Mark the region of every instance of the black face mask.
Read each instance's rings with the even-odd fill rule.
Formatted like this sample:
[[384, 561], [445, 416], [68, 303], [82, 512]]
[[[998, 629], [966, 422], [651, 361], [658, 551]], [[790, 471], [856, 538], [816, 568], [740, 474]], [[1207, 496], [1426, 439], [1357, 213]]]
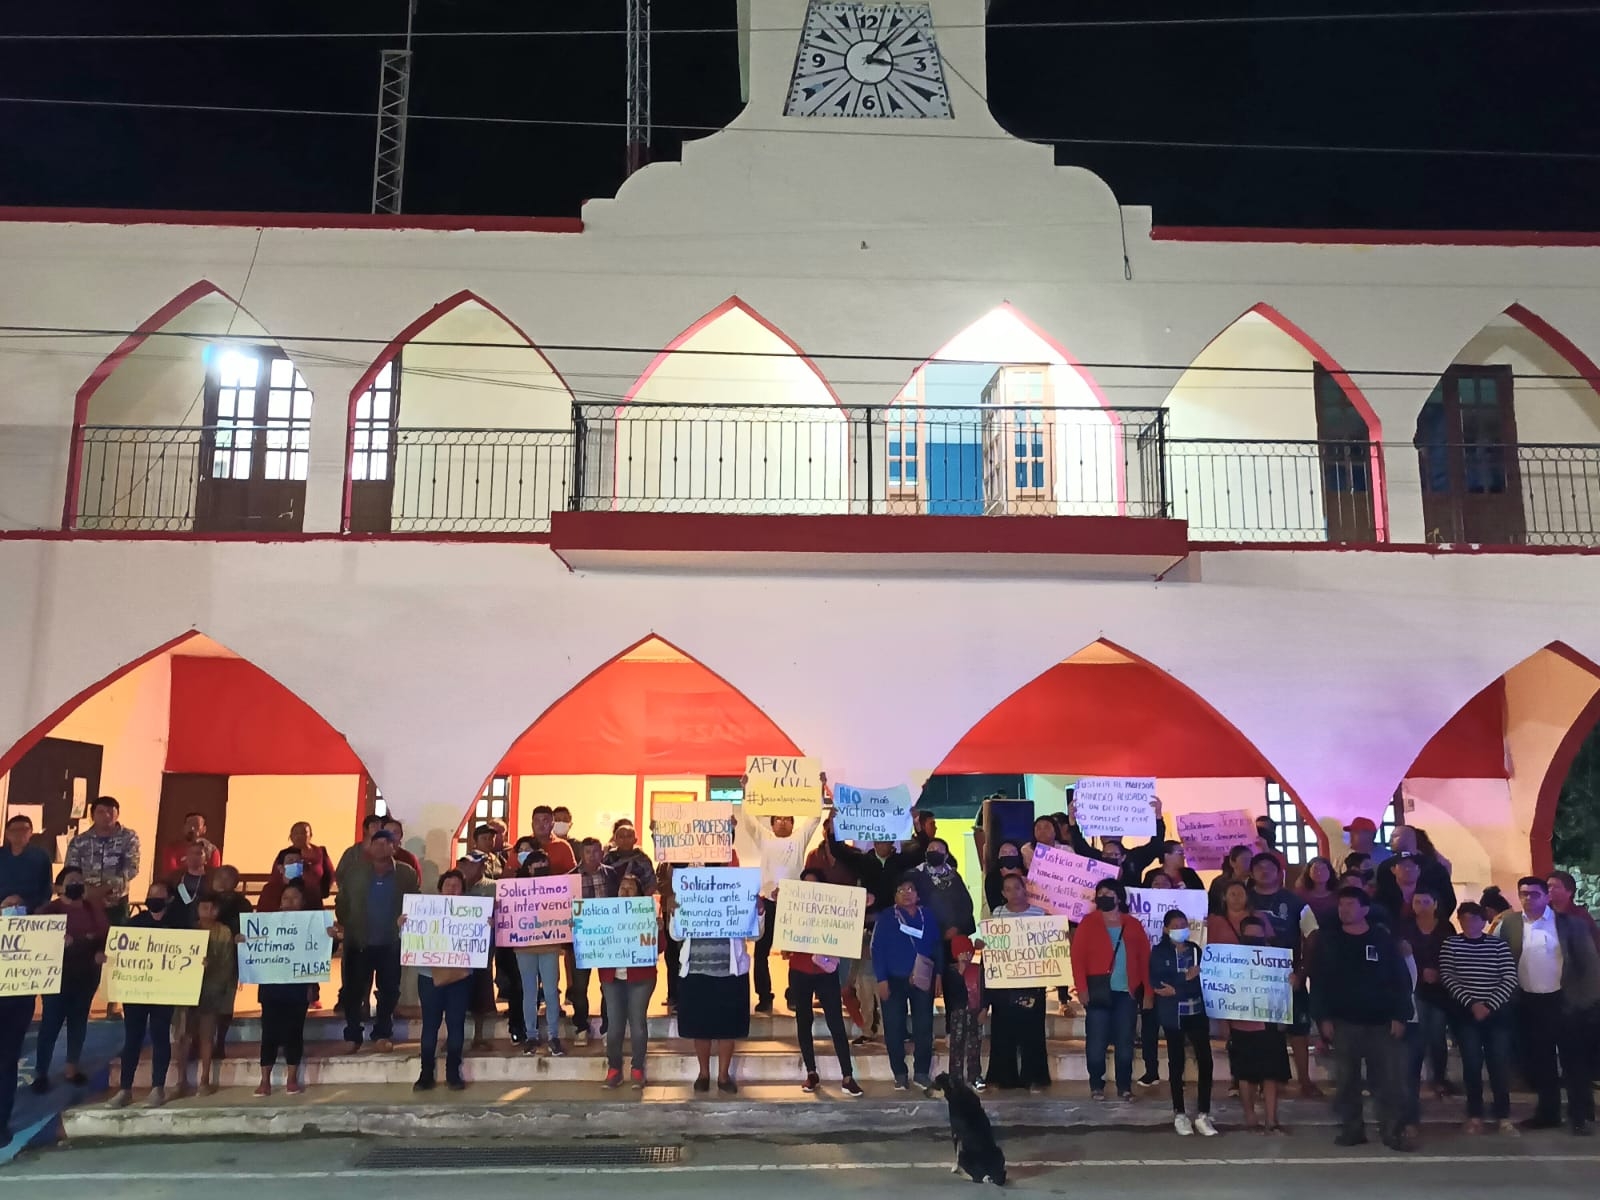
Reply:
[[1118, 901], [1114, 896], [1108, 895], [1100, 895], [1095, 898], [1095, 904], [1097, 909], [1102, 912], [1107, 913], [1111, 912], [1117, 908]]
[[1023, 862], [1021, 855], [1003, 855], [998, 857], [997, 862], [998, 866], [1003, 869], [1021, 869]]
[[64, 890], [64, 895], [67, 899], [76, 901], [82, 899], [86, 891], [86, 884], [80, 881], [65, 885]]
[[147, 898], [146, 907], [149, 912], [156, 914], [163, 913], [167, 906], [167, 899], [158, 897]]
[[925, 857], [926, 863], [933, 868], [943, 868], [948, 862], [948, 855], [941, 851], [934, 850], [927, 852]]
[[1248, 945], [1253, 945], [1258, 946], [1266, 944], [1266, 938], [1261, 936], [1247, 935], [1241, 937], [1241, 943]]

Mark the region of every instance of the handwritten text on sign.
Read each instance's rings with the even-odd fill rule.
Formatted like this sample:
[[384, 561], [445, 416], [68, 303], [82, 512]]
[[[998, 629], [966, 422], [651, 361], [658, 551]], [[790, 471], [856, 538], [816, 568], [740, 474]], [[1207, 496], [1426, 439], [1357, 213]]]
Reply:
[[623, 897], [574, 900], [572, 928], [576, 966], [583, 970], [600, 967], [621, 968], [646, 968], [656, 965], [659, 948], [657, 907], [653, 897]]
[[1073, 921], [1082, 921], [1093, 908], [1093, 889], [1103, 879], [1116, 877], [1116, 869], [1104, 863], [1078, 855], [1055, 846], [1037, 845], [1026, 877], [1029, 900], [1050, 913], [1067, 917]]
[[0, 995], [25, 995], [58, 994], [60, 990], [66, 928], [66, 915], [0, 918]]
[[110, 1001], [119, 1003], [188, 1006], [198, 1002], [209, 935], [206, 930], [173, 930], [132, 926], [112, 927], [107, 939], [107, 994]]
[[733, 834], [733, 809], [730, 802], [658, 803], [652, 809], [652, 831], [656, 861], [666, 863], [695, 865], [726, 863], [732, 858]]
[[1177, 836], [1182, 841], [1187, 862], [1195, 870], [1216, 870], [1221, 868], [1230, 849], [1237, 845], [1253, 846], [1257, 836], [1253, 815], [1243, 810], [1182, 813], [1176, 817]]
[[1283, 948], [1213, 944], [1205, 947], [1201, 963], [1201, 984], [1207, 1015], [1213, 1019], [1261, 1022], [1279, 1024], [1290, 1022], [1292, 1016], [1290, 987], [1291, 951]]
[[1073, 809], [1080, 831], [1087, 837], [1153, 837], [1156, 831], [1156, 817], [1152, 806], [1156, 793], [1155, 779], [1082, 778], [1073, 787]]
[[759, 933], [759, 915], [756, 904], [760, 888], [761, 872], [759, 868], [717, 868], [690, 868], [674, 871], [672, 884], [677, 903], [678, 932], [685, 937], [756, 937]]
[[238, 945], [239, 981], [245, 984], [280, 984], [325, 982], [330, 979], [332, 941], [327, 932], [330, 915], [323, 911], [289, 911], [245, 914], [241, 917], [241, 936], [246, 940]]
[[803, 817], [820, 815], [822, 810], [820, 763], [815, 758], [795, 757], [752, 756], [747, 759], [743, 802], [746, 812], [758, 817], [783, 816]]
[[777, 898], [774, 946], [779, 950], [854, 959], [861, 956], [867, 891], [863, 888], [789, 879], [780, 884]]
[[496, 883], [494, 920], [495, 924], [495, 945], [503, 947], [523, 947], [565, 944], [571, 942], [573, 901], [580, 880], [576, 875], [564, 875], [521, 878], [503, 878]]
[[833, 786], [835, 836], [842, 841], [868, 842], [881, 841], [889, 842], [910, 840], [912, 834], [911, 810], [912, 796], [909, 787], [903, 784], [894, 787], [870, 789], [840, 784]]
[[406, 920], [401, 932], [401, 963], [406, 966], [481, 968], [487, 966], [491, 939], [492, 898], [459, 896], [410, 894], [404, 897], [403, 909]]
[[982, 921], [979, 936], [983, 942], [984, 981], [990, 988], [1025, 988], [1069, 985], [1072, 979], [1068, 919], [1060, 916], [1025, 916], [1021, 917], [992, 917]]
[[1132, 916], [1143, 924], [1153, 946], [1163, 939], [1166, 914], [1174, 909], [1182, 911], [1189, 921], [1191, 943], [1199, 944], [1204, 941], [1205, 924], [1208, 913], [1208, 895], [1205, 891], [1161, 888], [1128, 888], [1127, 892], [1129, 911]]

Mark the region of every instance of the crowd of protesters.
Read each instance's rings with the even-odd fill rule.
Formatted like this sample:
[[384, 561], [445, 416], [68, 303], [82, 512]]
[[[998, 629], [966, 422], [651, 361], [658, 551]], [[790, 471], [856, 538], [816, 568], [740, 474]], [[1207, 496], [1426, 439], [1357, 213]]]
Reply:
[[[1039, 846], [1061, 846], [1105, 865], [1090, 914], [1072, 930], [1072, 987], [1057, 990], [1058, 1013], [1084, 1018], [1089, 1095], [1105, 1100], [1108, 1068], [1119, 1100], [1159, 1085], [1163, 1047], [1176, 1133], [1212, 1137], [1213, 1039], [1222, 1041], [1247, 1128], [1282, 1135], [1280, 1100], [1292, 1083], [1306, 1100], [1322, 1096], [1311, 1067], [1314, 1046], [1331, 1064], [1340, 1145], [1365, 1142], [1364, 1097], [1371, 1095], [1380, 1139], [1395, 1150], [1416, 1146], [1424, 1077], [1440, 1099], [1464, 1093], [1465, 1131], [1513, 1133], [1508, 1092], [1519, 1070], [1538, 1098], [1527, 1126], [1591, 1134], [1600, 994], [1600, 932], [1566, 873], [1520, 880], [1515, 907], [1494, 890], [1459, 904], [1448, 863], [1421, 830], [1400, 826], [1383, 846], [1371, 820], [1352, 821], [1342, 863], [1316, 857], [1292, 875], [1269, 818], [1258, 818], [1254, 844], [1234, 846], [1208, 890], [1172, 839], [1156, 800], [1157, 834], [1142, 846], [1083, 837], [1072, 810], [1038, 817], [1031, 840], [984, 843], [980, 909], [932, 815], [917, 813], [909, 841], [848, 845], [828, 821], [744, 818], [762, 877], [750, 938], [687, 938], [677, 925], [672, 863], [653, 864], [630, 820], [615, 821], [607, 839], [574, 836], [567, 809], [536, 806], [529, 835], [512, 840], [498, 821], [472, 828], [465, 854], [433, 884], [440, 894], [492, 896], [500, 878], [573, 875], [575, 897], [658, 896], [668, 1007], [699, 1061], [695, 1092], [736, 1093], [732, 1055], [757, 1014], [776, 1011], [771, 959], [779, 893], [796, 878], [866, 890], [864, 941], [856, 958], [787, 953], [785, 1003], [794, 1015], [805, 1092], [820, 1089], [812, 1026], [820, 1009], [846, 1096], [860, 1096], [851, 1056], [881, 1035], [896, 1089], [932, 1086], [936, 1002], [942, 998], [948, 1074], [973, 1086], [1041, 1090], [1051, 1085], [1046, 989], [985, 986], [979, 917], [1043, 915], [1029, 898], [1027, 876]], [[188, 816], [182, 840], [164, 848], [137, 912], [128, 891], [142, 864], [139, 835], [121, 825], [117, 801], [103, 796], [90, 805], [91, 827], [72, 839], [60, 871], [36, 845], [28, 816], [11, 817], [0, 857], [0, 896], [7, 914], [64, 914], [67, 928], [61, 991], [43, 1001], [31, 1088], [48, 1093], [60, 1034], [67, 1034], [62, 1080], [82, 1089], [85, 1033], [112, 925], [197, 929], [208, 933], [200, 995], [194, 1006], [124, 1005], [124, 1044], [111, 1106], [127, 1106], [145, 1044], [150, 1046], [152, 1107], [187, 1089], [191, 1058], [200, 1092], [213, 1092], [237, 996], [241, 916], [253, 909], [198, 813]], [[346, 1053], [394, 1050], [405, 896], [420, 891], [423, 875], [395, 817], [374, 815], [336, 863], [305, 821], [293, 824], [257, 900], [262, 911], [321, 911], [342, 961], [339, 1001]], [[487, 1048], [486, 1023], [504, 1002], [510, 1039], [527, 1054], [560, 1057], [591, 1040], [591, 971], [578, 968], [570, 944], [497, 949], [484, 969], [418, 969], [422, 1091], [434, 1088], [441, 1025], [447, 1087], [463, 1089], [468, 1016], [474, 1048]], [[1207, 891], [1206, 943], [1271, 946], [1289, 951], [1291, 1007], [1284, 1024], [1215, 1020], [1207, 1013], [1191, 920], [1174, 906], [1155, 944], [1128, 910], [1128, 887]], [[600, 970], [606, 1088], [628, 1083], [646, 1084], [649, 1003], [659, 976], [656, 967]], [[300, 1093], [307, 1015], [322, 1004], [317, 984], [261, 985], [260, 1097], [282, 1058], [287, 1093]], [[0, 1055], [20, 1046], [36, 1005], [0, 1000]], [[17, 1075], [0, 1071], [0, 1126], [9, 1118]], [[1459, 1051], [1461, 1084], [1449, 1080], [1450, 1043]]]

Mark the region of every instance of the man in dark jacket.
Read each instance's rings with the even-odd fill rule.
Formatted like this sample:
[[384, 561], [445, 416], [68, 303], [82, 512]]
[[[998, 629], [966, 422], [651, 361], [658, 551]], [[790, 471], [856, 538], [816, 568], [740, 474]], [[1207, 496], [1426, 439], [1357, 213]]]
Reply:
[[1458, 900], [1448, 869], [1439, 859], [1436, 851], [1425, 853], [1419, 849], [1415, 830], [1404, 825], [1396, 827], [1391, 837], [1393, 855], [1376, 867], [1377, 897], [1390, 907], [1397, 917], [1409, 909], [1409, 898], [1403, 908], [1393, 903], [1400, 890], [1395, 873], [1400, 862], [1414, 857], [1420, 871], [1415, 885], [1440, 897], [1439, 912], [1446, 920], [1453, 913]]
[[1361, 1082], [1366, 1079], [1376, 1102], [1380, 1137], [1393, 1150], [1407, 1151], [1416, 1149], [1403, 1127], [1403, 1038], [1414, 1011], [1412, 978], [1391, 932], [1368, 922], [1370, 899], [1363, 889], [1348, 887], [1338, 893], [1339, 925], [1319, 931], [1311, 991], [1311, 1008], [1324, 1040], [1332, 1043], [1338, 1084], [1332, 1108], [1342, 1127], [1335, 1144], [1346, 1147], [1366, 1143]]
[[340, 1003], [345, 1015], [345, 1037], [351, 1054], [359, 1050], [363, 1040], [362, 1009], [376, 979], [377, 1002], [374, 1009], [372, 1035], [379, 1051], [393, 1050], [393, 1016], [400, 994], [401, 956], [399, 919], [403, 914], [403, 897], [420, 891], [418, 877], [409, 865], [395, 860], [393, 838], [388, 830], [380, 828], [371, 832], [368, 850], [340, 869], [335, 912], [344, 940]]
[[1075, 804], [1069, 798], [1066, 828], [1072, 851], [1081, 856], [1105, 863], [1116, 868], [1118, 880], [1126, 887], [1138, 887], [1143, 875], [1161, 855], [1163, 846], [1167, 844], [1167, 832], [1161, 801], [1158, 797], [1152, 800], [1152, 807], [1156, 816], [1156, 832], [1149, 841], [1131, 850], [1126, 849], [1122, 838], [1109, 836], [1102, 838], [1102, 848], [1096, 849], [1084, 838], [1076, 821]]

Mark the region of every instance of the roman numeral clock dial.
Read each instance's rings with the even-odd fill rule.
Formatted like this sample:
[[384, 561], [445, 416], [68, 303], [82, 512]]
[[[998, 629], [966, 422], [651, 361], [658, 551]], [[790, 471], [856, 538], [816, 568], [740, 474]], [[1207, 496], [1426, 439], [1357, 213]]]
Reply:
[[952, 110], [935, 39], [931, 10], [925, 3], [873, 4], [820, 0], [809, 4], [784, 115], [802, 117], [951, 118]]

